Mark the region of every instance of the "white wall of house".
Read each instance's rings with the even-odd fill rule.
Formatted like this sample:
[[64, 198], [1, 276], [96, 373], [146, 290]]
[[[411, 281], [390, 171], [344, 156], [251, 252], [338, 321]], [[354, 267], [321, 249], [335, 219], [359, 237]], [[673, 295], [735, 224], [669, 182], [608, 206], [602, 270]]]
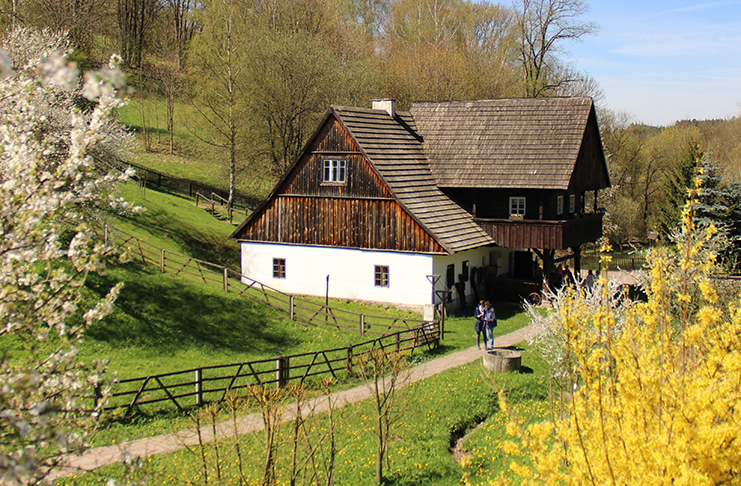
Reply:
[[[507, 261], [506, 249], [485, 247], [466, 251], [449, 256], [396, 252], [252, 242], [241, 242], [241, 266], [243, 275], [283, 292], [303, 295], [324, 296], [327, 289], [327, 275], [329, 275], [329, 297], [381, 302], [409, 306], [421, 306], [431, 303], [431, 286], [426, 276], [434, 273], [442, 276], [437, 288], [444, 289], [447, 265], [454, 264], [456, 275], [461, 272], [463, 261], [469, 261], [470, 267], [480, 267], [482, 263], [489, 264], [490, 252], [497, 252], [500, 256], [500, 270]], [[375, 286], [375, 266], [388, 267], [388, 287]], [[285, 278], [274, 278], [274, 259], [285, 260]], [[472, 296], [472, 287], [467, 283], [466, 294]]]
[[[464, 262], [468, 262], [468, 280], [465, 285], [466, 303], [470, 305], [474, 296], [473, 287], [471, 284], [471, 276], [473, 267], [480, 268], [486, 266], [496, 266], [498, 276], [509, 271], [509, 255], [513, 250], [508, 248], [490, 247], [479, 247], [479, 248], [444, 256], [435, 256], [433, 269], [433, 273], [441, 276], [437, 289], [445, 289], [447, 284], [447, 270], [449, 265], [453, 265], [454, 277], [454, 282], [458, 282], [458, 276], [463, 273]], [[456, 308], [460, 306], [460, 296], [458, 295], [455, 287], [452, 287], [454, 292], [451, 296]]]

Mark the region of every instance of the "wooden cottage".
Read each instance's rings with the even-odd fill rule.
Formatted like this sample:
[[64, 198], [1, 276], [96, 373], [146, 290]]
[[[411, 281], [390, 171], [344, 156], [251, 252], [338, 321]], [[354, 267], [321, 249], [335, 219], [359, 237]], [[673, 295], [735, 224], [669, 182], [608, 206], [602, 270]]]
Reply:
[[[591, 98], [550, 98], [414, 104], [409, 112], [396, 112], [392, 100], [374, 101], [373, 109], [331, 106], [298, 158], [278, 182], [266, 201], [231, 235], [241, 242], [242, 273], [286, 292], [422, 306], [433, 300], [429, 275], [444, 276], [437, 289], [455, 288], [458, 301], [471, 297], [470, 275], [474, 267], [496, 268], [495, 273], [509, 273], [514, 250], [535, 248], [549, 266], [555, 249], [574, 248], [601, 236], [601, 213], [596, 211], [596, 192], [609, 184], [597, 123]], [[584, 203], [592, 192], [593, 208], [589, 215]]]

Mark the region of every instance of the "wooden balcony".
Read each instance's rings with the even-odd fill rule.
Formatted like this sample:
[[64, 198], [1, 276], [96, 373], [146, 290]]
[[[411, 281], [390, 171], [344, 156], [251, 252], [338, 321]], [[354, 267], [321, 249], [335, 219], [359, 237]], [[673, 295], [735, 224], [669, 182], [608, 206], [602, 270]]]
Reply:
[[559, 220], [497, 219], [474, 219], [478, 224], [493, 237], [499, 246], [513, 248], [564, 249], [575, 247], [588, 242], [594, 242], [602, 236], [602, 221], [603, 213], [599, 212], [577, 216], [571, 219]]

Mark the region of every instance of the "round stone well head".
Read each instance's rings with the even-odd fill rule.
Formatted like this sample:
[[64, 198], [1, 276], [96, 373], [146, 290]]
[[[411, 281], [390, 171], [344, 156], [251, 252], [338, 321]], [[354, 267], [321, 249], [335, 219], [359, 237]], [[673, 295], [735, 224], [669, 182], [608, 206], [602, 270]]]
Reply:
[[495, 349], [487, 352], [482, 358], [482, 362], [485, 369], [495, 372], [500, 372], [519, 371], [521, 367], [521, 353], [518, 351], [507, 349]]

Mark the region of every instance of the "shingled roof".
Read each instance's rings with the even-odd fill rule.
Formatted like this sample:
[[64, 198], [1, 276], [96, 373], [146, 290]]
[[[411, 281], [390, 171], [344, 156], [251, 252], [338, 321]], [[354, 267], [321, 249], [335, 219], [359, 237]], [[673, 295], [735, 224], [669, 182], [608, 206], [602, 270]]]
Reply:
[[416, 125], [417, 132], [423, 137], [425, 154], [438, 187], [521, 188], [567, 190], [573, 172], [593, 104], [590, 97], [571, 98], [506, 99], [460, 102], [421, 102], [413, 104], [410, 111]]
[[405, 210], [414, 218], [447, 250], [452, 253], [496, 242], [476, 223], [468, 213], [442, 193], [435, 183], [421, 141], [411, 128], [414, 122], [408, 113], [398, 112], [393, 119], [386, 111], [354, 107], [334, 106], [331, 109]]

